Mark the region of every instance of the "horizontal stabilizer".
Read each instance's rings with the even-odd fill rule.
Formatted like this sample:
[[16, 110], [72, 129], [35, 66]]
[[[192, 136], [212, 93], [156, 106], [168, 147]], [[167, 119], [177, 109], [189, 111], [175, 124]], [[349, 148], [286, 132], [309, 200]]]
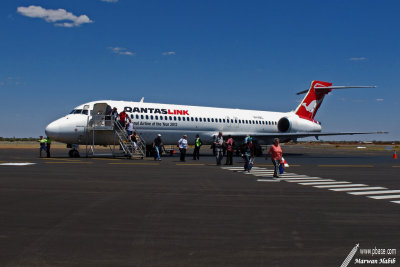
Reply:
[[[336, 89], [341, 89], [358, 88], [376, 88], [376, 86], [328, 86], [326, 87], [314, 87], [315, 90], [319, 90]], [[298, 95], [306, 93], [310, 90], [309, 89], [296, 93], [296, 95]]]

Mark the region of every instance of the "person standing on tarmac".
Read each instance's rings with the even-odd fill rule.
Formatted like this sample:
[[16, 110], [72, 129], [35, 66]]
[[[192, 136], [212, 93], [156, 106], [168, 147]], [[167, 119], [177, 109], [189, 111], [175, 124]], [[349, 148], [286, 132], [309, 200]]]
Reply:
[[46, 148], [47, 158], [50, 158], [50, 153], [51, 143], [51, 139], [47, 136], [45, 140], [46, 140]]
[[225, 142], [226, 146], [227, 153], [227, 157], [225, 165], [233, 165], [233, 150], [234, 141], [230, 134], [229, 136], [228, 134], [228, 140]]
[[41, 159], [42, 157], [42, 151], [46, 151], [47, 153], [46, 144], [46, 139], [42, 137], [44, 136], [40, 136], [40, 139], [38, 141], [40, 144], [40, 148], [39, 155]]
[[186, 134], [178, 141], [178, 145], [180, 152], [180, 161], [185, 162], [185, 159], [187, 147], [188, 142], [187, 141], [187, 136]]
[[216, 155], [217, 166], [221, 165], [221, 162], [223, 158], [223, 144], [224, 142], [222, 132], [219, 132], [218, 136], [216, 138], [214, 143], [215, 147]]
[[251, 168], [252, 169], [254, 161], [254, 146], [252, 142], [252, 138], [250, 137], [247, 138], [247, 142], [244, 146], [244, 157], [245, 161], [244, 170], [250, 172]]
[[274, 140], [274, 144], [272, 145], [271, 146], [268, 153], [265, 158], [267, 161], [269, 153], [271, 155], [271, 159], [274, 166], [274, 173], [273, 177], [278, 178], [279, 178], [279, 168], [280, 162], [282, 158], [282, 149], [280, 145], [279, 144], [279, 138], [275, 138]]
[[155, 138], [153, 143], [153, 147], [155, 150], [154, 156], [154, 160], [162, 161], [161, 160], [161, 156], [160, 158], [161, 151], [163, 144], [161, 138], [161, 134], [158, 134], [156, 138]]
[[197, 134], [196, 137], [195, 141], [195, 145], [193, 155], [193, 160], [199, 160], [199, 155], [200, 147], [202, 146], [202, 142], [199, 136], [199, 134]]

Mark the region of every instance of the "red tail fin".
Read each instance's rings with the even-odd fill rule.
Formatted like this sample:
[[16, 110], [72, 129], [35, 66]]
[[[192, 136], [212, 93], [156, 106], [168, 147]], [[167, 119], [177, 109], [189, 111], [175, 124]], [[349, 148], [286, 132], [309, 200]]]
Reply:
[[332, 86], [332, 83], [320, 81], [312, 81], [311, 86], [306, 95], [301, 103], [297, 108], [295, 112], [297, 115], [303, 118], [313, 120], [323, 100], [325, 95], [332, 91], [332, 89], [328, 89], [324, 90], [324, 89], [315, 90], [315, 88], [319, 88], [328, 87]]

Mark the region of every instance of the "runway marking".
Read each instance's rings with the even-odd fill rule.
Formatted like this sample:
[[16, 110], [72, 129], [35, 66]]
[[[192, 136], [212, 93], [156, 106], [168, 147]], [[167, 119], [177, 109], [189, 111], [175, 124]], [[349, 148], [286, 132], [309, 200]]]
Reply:
[[[257, 166], [266, 167], [272, 167], [275, 165], [271, 164], [257, 164]], [[290, 167], [298, 167], [302, 165], [300, 165], [290, 164]]]
[[44, 162], [47, 164], [91, 164], [94, 162], [88, 162], [74, 161], [76, 162], [70, 161], [66, 161], [64, 162]]
[[372, 165], [318, 165], [318, 167], [358, 167], [363, 168], [361, 167], [372, 168], [376, 166]]
[[[400, 168], [400, 166], [391, 166], [394, 168]], [[392, 200], [392, 202], [393, 202], [393, 201]]]
[[175, 165], [188, 166], [203, 166], [206, 164], [193, 164], [187, 163], [189, 164], [182, 163], [178, 163]]
[[33, 165], [37, 163], [22, 162], [24, 163], [15, 163], [10, 162], [6, 163], [0, 163], [0, 166], [24, 166]]
[[257, 182], [280, 182], [280, 179], [257, 179]]
[[314, 182], [304, 183], [300, 183], [298, 184], [305, 185], [321, 185], [336, 184], [346, 184], [351, 182], [343, 181], [337, 181], [335, 182]]
[[[330, 189], [328, 190], [337, 191], [349, 191], [366, 190], [383, 189], [388, 189], [384, 187], [370, 187], [366, 186], [368, 187], [356, 188], [344, 188], [334, 189]], [[342, 185], [348, 187], [348, 186], [352, 186], [350, 185]]]
[[319, 178], [321, 179], [310, 179], [294, 180], [287, 180], [287, 182], [296, 183], [300, 183], [300, 184], [308, 182], [332, 182], [336, 180], [330, 179], [325, 179]]
[[97, 160], [102, 160], [115, 161], [119, 161], [122, 159], [115, 159], [101, 158], [91, 158]]
[[388, 195], [386, 196], [367, 196], [367, 197], [375, 199], [393, 199], [400, 198], [400, 195]]
[[319, 177], [306, 177], [292, 178], [290, 177], [288, 178], [280, 176], [279, 178], [282, 180], [297, 180], [312, 179], [323, 179]]
[[315, 186], [313, 187], [320, 188], [326, 188], [330, 189], [328, 188], [344, 187], [365, 187], [368, 185], [362, 184], [341, 184], [337, 185], [325, 185]]
[[400, 193], [400, 190], [382, 190], [380, 191], [372, 191], [356, 192], [348, 192], [348, 194], [357, 195], [368, 195], [385, 194], [396, 193]]
[[110, 165], [161, 165], [158, 163], [148, 163], [132, 162], [120, 163], [116, 163], [112, 162], [114, 163], [107, 163]]
[[45, 160], [56, 160], [63, 161], [67, 161], [76, 162], [81, 160], [75, 160], [67, 158], [63, 159], [65, 158], [40, 158], [38, 159]]
[[[322, 189], [327, 189], [331, 191], [344, 192], [353, 195], [365, 196], [374, 199], [400, 199], [400, 194], [396, 195], [385, 195], [387, 194], [400, 193], [400, 190], [380, 190], [388, 188], [376, 186], [371, 186], [364, 184], [353, 184], [347, 181], [337, 181], [333, 179], [326, 179], [319, 177], [312, 177], [305, 175], [301, 175], [294, 173], [286, 172], [278, 178], [273, 178], [272, 176], [274, 171], [264, 168], [254, 167], [250, 172], [244, 171], [244, 167], [220, 167], [223, 169], [245, 174], [248, 175], [250, 174], [256, 177], [264, 177], [268, 179], [257, 179], [256, 182], [275, 182], [284, 181], [292, 183], [296, 183], [302, 185], [307, 185]], [[374, 167], [374, 165], [317, 165], [323, 167]], [[392, 203], [400, 204], [400, 200], [396, 200]]]

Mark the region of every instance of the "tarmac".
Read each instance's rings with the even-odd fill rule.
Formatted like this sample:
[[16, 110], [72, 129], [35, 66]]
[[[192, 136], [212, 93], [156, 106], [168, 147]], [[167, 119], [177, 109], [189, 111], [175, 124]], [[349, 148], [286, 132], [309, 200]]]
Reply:
[[[380, 151], [313, 148], [300, 146], [284, 147], [284, 155], [290, 166], [279, 180], [272, 179], [272, 164], [261, 157], [256, 159], [255, 166], [250, 173], [242, 172], [243, 160], [235, 156], [233, 166], [216, 166], [214, 158], [205, 147], [200, 161], [194, 161], [189, 154], [186, 162], [179, 162], [179, 155], [164, 158], [161, 162], [148, 158], [141, 160], [98, 158], [67, 158], [68, 149], [54, 149], [52, 158], [38, 158], [38, 149], [0, 149], [0, 266], [233, 266], [339, 266], [349, 257], [349, 266], [359, 265], [367, 260], [395, 259], [395, 263], [388, 266], [399, 266], [397, 254], [400, 238], [400, 161], [392, 159], [392, 151]], [[385, 249], [385, 254], [372, 255], [373, 249]], [[11, 163], [35, 163], [27, 166], [5, 165]]]

